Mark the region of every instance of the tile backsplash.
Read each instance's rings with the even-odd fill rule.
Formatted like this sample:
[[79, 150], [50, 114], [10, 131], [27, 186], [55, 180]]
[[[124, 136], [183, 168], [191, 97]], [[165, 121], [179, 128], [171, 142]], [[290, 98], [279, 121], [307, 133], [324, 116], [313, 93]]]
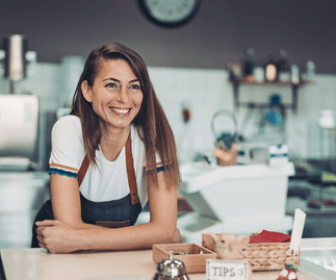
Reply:
[[[238, 122], [238, 131], [248, 137], [253, 132], [260, 121], [260, 112], [254, 111], [245, 129], [241, 132], [243, 121], [247, 113], [247, 108], [242, 107], [234, 109], [233, 87], [229, 81], [228, 72], [224, 70], [202, 69], [185, 69], [149, 67], [149, 72], [157, 94], [164, 108], [173, 129], [179, 148], [182, 144], [178, 141], [183, 135], [185, 128], [182, 121], [181, 104], [186, 100], [190, 106], [192, 116], [188, 133], [192, 148], [195, 152], [211, 150], [215, 139], [211, 127], [211, 120], [216, 111], [223, 108], [235, 111]], [[327, 109], [332, 110], [336, 116], [336, 75], [316, 75], [315, 80], [311, 83], [299, 88], [297, 107], [295, 113], [290, 109], [286, 110], [286, 131], [290, 157], [299, 159], [318, 158], [320, 152], [317, 131], [307, 129], [317, 123], [320, 111]], [[275, 93], [280, 94], [283, 104], [292, 104], [292, 88], [288, 86], [242, 85], [239, 91], [239, 102], [267, 103], [270, 95]]]
[[[179, 150], [182, 150], [183, 138], [194, 154], [198, 152], [212, 151], [215, 139], [211, 127], [211, 120], [215, 112], [223, 108], [234, 110], [233, 88], [230, 84], [227, 70], [159, 67], [147, 67], [156, 93], [164, 109], [173, 130]], [[310, 133], [308, 128], [318, 120], [320, 110], [328, 109], [333, 111], [336, 116], [336, 76], [317, 74], [314, 82], [299, 88], [297, 109], [295, 113], [287, 109], [286, 120], [287, 142], [289, 146], [289, 156], [293, 158], [319, 158], [318, 144]], [[58, 108], [63, 107], [69, 100], [69, 93], [64, 92], [64, 65], [53, 63], [38, 63], [34, 75], [20, 82], [17, 88], [17, 94], [34, 94], [39, 97], [40, 107], [40, 114], [39, 157], [41, 161], [47, 161], [49, 156], [45, 145], [49, 145], [50, 121], [46, 120], [47, 115], [54, 114]], [[267, 102], [270, 95], [277, 92], [285, 103], [292, 103], [291, 87], [282, 86], [251, 86], [245, 85], [240, 88], [239, 100], [243, 102], [253, 101], [258, 102]], [[255, 111], [249, 121], [245, 131], [239, 131], [245, 135], [252, 133], [259, 121], [259, 112]], [[187, 104], [191, 112], [191, 118], [187, 128], [184, 123], [182, 116], [182, 104]], [[246, 108], [241, 107], [235, 111], [238, 122], [238, 128], [241, 129], [243, 120], [247, 112]], [[5, 94], [9, 92], [9, 83], [4, 78], [0, 78], [0, 93]], [[180, 152], [181, 158], [184, 153]], [[67, 83], [75, 85], [77, 83]]]

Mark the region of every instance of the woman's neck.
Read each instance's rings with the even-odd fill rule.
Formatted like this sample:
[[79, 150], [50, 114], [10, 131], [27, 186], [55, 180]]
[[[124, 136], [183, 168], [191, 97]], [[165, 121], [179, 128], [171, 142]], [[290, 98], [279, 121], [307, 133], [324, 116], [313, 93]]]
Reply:
[[129, 127], [121, 129], [107, 129], [103, 128], [102, 131], [102, 137], [100, 143], [101, 149], [104, 156], [104, 157], [110, 161], [112, 161], [116, 160], [124, 146], [125, 146], [127, 140], [130, 132], [130, 125]]

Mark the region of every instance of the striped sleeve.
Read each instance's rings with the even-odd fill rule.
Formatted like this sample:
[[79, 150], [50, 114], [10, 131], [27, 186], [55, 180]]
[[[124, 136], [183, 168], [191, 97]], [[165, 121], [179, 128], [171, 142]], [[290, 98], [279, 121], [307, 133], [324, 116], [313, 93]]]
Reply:
[[49, 174], [57, 174], [63, 176], [65, 176], [73, 178], [78, 179], [77, 171], [78, 171], [77, 169], [65, 166], [60, 164], [54, 163], [50, 163]]
[[51, 155], [49, 161], [49, 174], [57, 174], [63, 176], [71, 177], [77, 179], [78, 177], [77, 173], [80, 167], [82, 161], [85, 155], [85, 152], [82, 138], [81, 127], [80, 121], [78, 117], [74, 116], [65, 116], [58, 120], [53, 127], [52, 132], [52, 146]]

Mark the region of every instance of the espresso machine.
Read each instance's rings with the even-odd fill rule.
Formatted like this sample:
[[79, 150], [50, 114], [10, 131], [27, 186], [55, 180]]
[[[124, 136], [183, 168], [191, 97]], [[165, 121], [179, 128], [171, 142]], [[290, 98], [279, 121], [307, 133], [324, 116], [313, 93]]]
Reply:
[[27, 51], [27, 39], [25, 35], [14, 34], [6, 37], [3, 41], [3, 48], [0, 52], [0, 57], [1, 69], [5, 79], [9, 82], [9, 92], [0, 90], [0, 171], [25, 171], [35, 164], [38, 124], [38, 97], [30, 94], [18, 94], [17, 85], [30, 74], [36, 63], [36, 53], [32, 51]]

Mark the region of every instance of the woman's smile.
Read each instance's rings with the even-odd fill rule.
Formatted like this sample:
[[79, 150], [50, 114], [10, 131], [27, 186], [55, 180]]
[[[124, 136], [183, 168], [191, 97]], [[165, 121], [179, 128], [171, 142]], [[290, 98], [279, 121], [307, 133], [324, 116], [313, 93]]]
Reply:
[[129, 108], [123, 108], [109, 107], [111, 110], [119, 116], [121, 117], [126, 116], [128, 116], [130, 112], [133, 109]]

